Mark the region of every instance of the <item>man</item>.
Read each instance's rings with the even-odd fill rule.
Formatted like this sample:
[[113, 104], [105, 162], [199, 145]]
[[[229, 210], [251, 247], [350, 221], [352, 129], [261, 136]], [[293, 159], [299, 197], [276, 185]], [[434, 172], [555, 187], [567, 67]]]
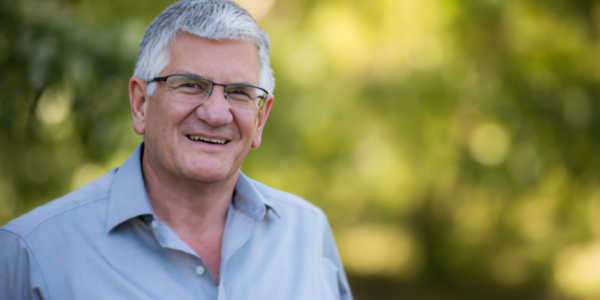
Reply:
[[0, 299], [348, 299], [352, 298], [326, 217], [321, 211], [300, 198], [268, 187], [246, 177], [239, 169], [251, 147], [257, 148], [273, 102], [274, 81], [269, 63], [268, 38], [245, 11], [235, 4], [224, 0], [183, 0], [165, 9], [147, 29], [142, 41], [134, 76], [128, 84], [134, 131], [144, 136], [144, 141], [123, 165], [86, 186], [12, 221], [0, 229]]

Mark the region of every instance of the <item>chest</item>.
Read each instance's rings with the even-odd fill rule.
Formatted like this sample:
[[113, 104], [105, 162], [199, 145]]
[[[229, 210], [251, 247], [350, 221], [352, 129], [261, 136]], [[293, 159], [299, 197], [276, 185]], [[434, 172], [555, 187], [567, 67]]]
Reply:
[[[46, 283], [42, 289], [46, 299], [209, 299], [213, 300], [278, 299], [336, 299], [339, 271], [322, 256], [323, 250], [318, 242], [323, 238], [315, 234], [291, 234], [292, 230], [283, 231], [282, 227], [268, 229], [261, 226], [248, 226], [236, 231], [240, 235], [231, 235], [223, 242], [223, 234], [190, 239], [187, 243], [202, 259], [177, 247], [168, 234], [154, 235], [141, 224], [136, 228], [115, 232], [91, 243], [81, 243], [82, 237], [60, 235], [52, 236], [63, 246], [53, 252], [44, 247], [44, 253], [53, 259], [43, 259], [39, 254], [41, 274], [53, 274], [44, 278]], [[219, 269], [220, 260], [224, 260], [218, 273], [222, 277], [218, 290], [208, 271], [199, 275], [198, 267], [202, 266]], [[218, 250], [224, 244], [224, 251]], [[78, 243], [70, 242], [77, 239]], [[220, 257], [221, 251], [225, 257]]]
[[204, 262], [214, 280], [218, 284], [219, 280], [222, 246], [223, 234], [222, 230], [219, 232], [208, 232], [203, 234], [189, 235], [181, 237], [182, 239]]

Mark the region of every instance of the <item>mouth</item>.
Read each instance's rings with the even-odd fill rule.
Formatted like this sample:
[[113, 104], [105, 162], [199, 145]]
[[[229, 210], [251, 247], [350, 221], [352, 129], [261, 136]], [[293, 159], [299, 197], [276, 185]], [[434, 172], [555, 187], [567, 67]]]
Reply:
[[215, 144], [222, 145], [226, 144], [231, 141], [230, 140], [220, 139], [214, 139], [201, 136], [197, 135], [186, 135], [186, 137], [190, 140], [194, 141], [198, 141], [211, 144]]

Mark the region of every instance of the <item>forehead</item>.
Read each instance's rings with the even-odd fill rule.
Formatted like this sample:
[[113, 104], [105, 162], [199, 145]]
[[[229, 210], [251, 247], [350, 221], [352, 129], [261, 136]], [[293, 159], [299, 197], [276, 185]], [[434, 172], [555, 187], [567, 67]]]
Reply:
[[245, 83], [258, 84], [260, 68], [260, 60], [257, 47], [253, 41], [246, 41], [232, 40], [218, 41], [199, 37], [185, 32], [177, 34], [169, 46], [169, 51], [170, 61], [168, 65], [161, 73], [162, 76], [173, 74], [190, 74], [199, 76], [222, 83]]

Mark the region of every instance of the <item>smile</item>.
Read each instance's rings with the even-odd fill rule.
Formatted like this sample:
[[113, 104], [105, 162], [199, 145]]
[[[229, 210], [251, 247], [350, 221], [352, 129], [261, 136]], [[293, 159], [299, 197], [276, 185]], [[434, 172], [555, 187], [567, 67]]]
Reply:
[[196, 135], [186, 135], [187, 138], [193, 141], [200, 141], [212, 144], [218, 144], [223, 145], [229, 142], [229, 140], [221, 139], [213, 139], [200, 136]]

